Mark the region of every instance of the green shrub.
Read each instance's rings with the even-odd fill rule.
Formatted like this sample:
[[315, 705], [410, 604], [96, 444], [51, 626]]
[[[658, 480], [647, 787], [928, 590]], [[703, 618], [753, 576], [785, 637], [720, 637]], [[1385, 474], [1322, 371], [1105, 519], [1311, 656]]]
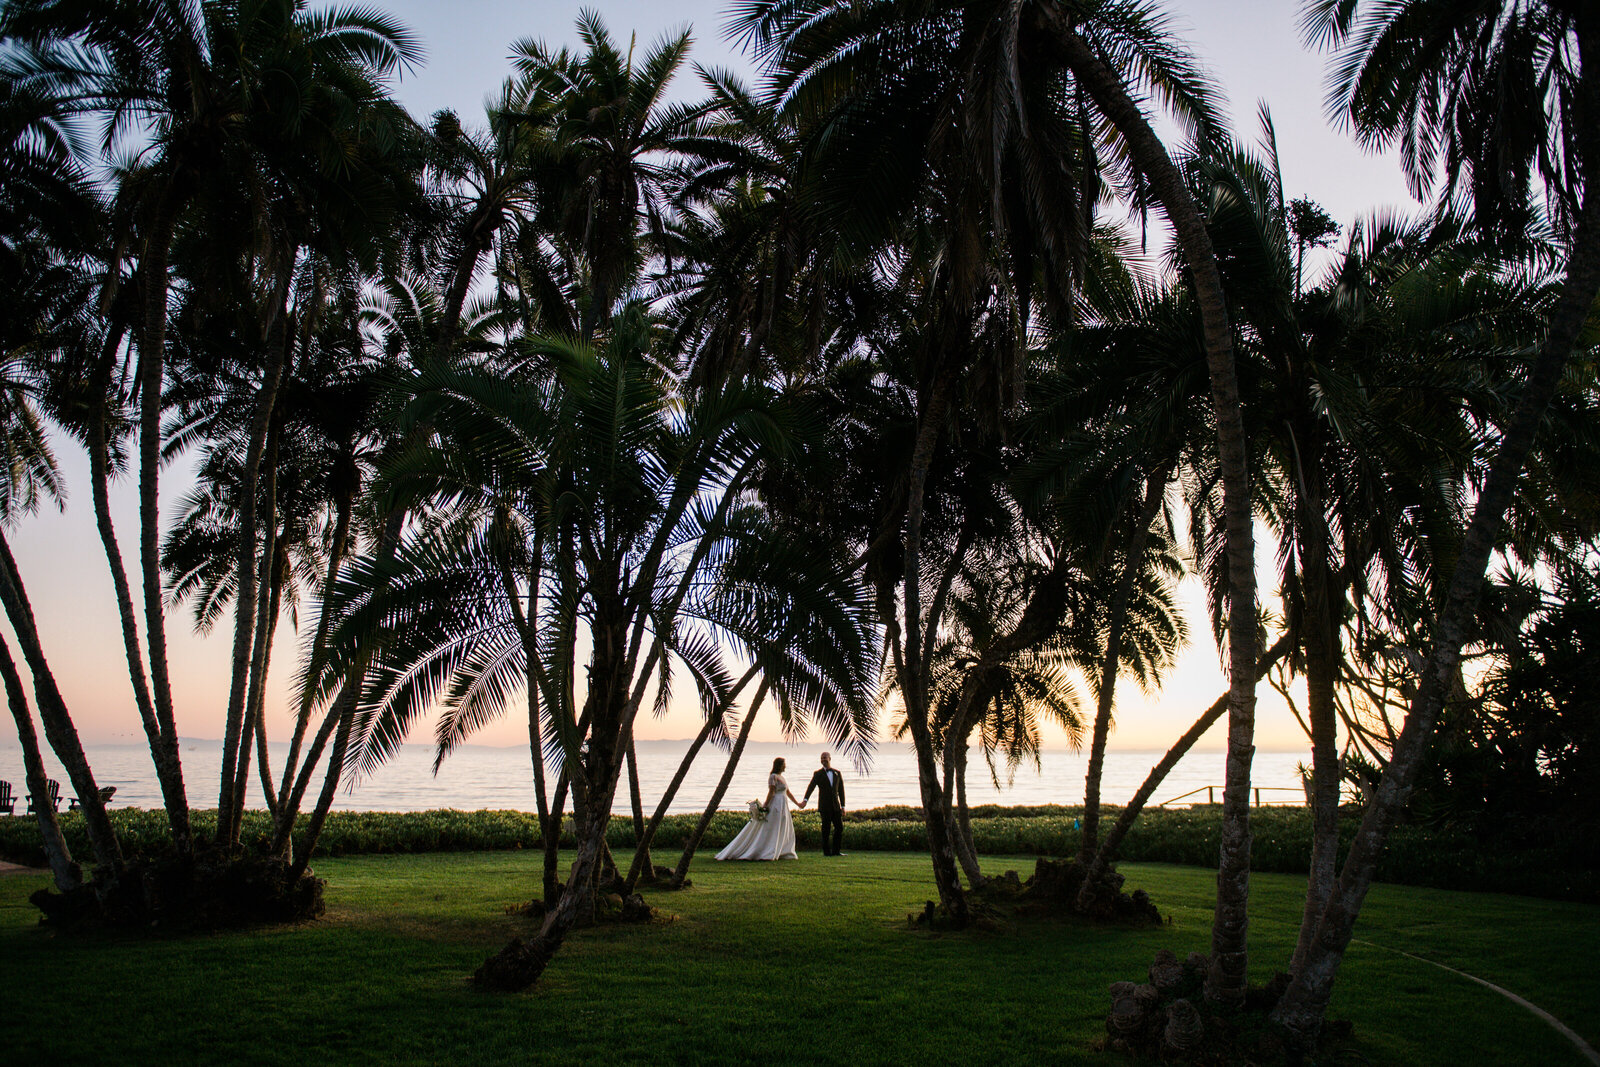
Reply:
[[[1518, 848], [1489, 844], [1459, 831], [1407, 825], [1394, 829], [1377, 877], [1389, 882], [1593, 901], [1600, 900], [1600, 874], [1589, 842], [1575, 840], [1565, 847]], [[328, 815], [316, 855], [537, 849], [541, 846], [537, 816], [524, 812], [436, 810], [404, 813], [338, 811]], [[982, 855], [1074, 855], [1081, 840], [1081, 809], [1055, 806], [1005, 808], [987, 804], [971, 810], [974, 840]], [[1121, 846], [1120, 860], [1214, 867], [1220, 846], [1220, 810], [1207, 808], [1144, 811]], [[1252, 869], [1303, 875], [1310, 851], [1311, 819], [1306, 808], [1272, 807], [1252, 811]], [[847, 851], [917, 851], [928, 847], [919, 808], [892, 806], [849, 813], [844, 840]], [[109, 813], [127, 853], [151, 853], [169, 847], [167, 821], [163, 811], [122, 808]], [[37, 866], [45, 863], [37, 823], [32, 817], [0, 817], [0, 858]], [[653, 843], [657, 863], [673, 863], [699, 816], [680, 815], [664, 818]], [[714, 816], [700, 846], [706, 856], [724, 846], [746, 822], [744, 812], [723, 811]], [[241, 840], [263, 851], [270, 840], [271, 822], [264, 811], [246, 811]], [[606, 837], [623, 862], [636, 843], [632, 818], [613, 817]], [[820, 820], [815, 810], [796, 814], [797, 845], [802, 850], [821, 849]], [[80, 859], [91, 854], [80, 813], [64, 813], [60, 820], [70, 848]], [[197, 810], [191, 816], [196, 835], [214, 833], [215, 811]], [[1348, 848], [1360, 814], [1348, 808], [1341, 824], [1342, 847]], [[1111, 807], [1103, 812], [1107, 829], [1119, 812]], [[569, 819], [562, 846], [574, 846]]]

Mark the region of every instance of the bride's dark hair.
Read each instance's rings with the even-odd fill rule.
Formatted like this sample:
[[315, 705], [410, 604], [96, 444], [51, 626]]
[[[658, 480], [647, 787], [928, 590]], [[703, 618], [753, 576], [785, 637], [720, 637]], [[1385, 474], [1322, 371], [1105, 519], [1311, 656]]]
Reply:
[[783, 757], [779, 757], [774, 760], [772, 771], [773, 774], [781, 773], [785, 766], [785, 760]]

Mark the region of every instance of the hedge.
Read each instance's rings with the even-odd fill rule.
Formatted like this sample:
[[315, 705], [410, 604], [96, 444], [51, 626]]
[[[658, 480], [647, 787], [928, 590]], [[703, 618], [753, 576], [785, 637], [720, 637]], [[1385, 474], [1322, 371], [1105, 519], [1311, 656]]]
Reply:
[[[1377, 877], [1396, 883], [1600, 902], [1597, 843], [1578, 835], [1560, 845], [1535, 848], [1493, 846], [1460, 832], [1407, 825], [1395, 828]], [[536, 815], [527, 812], [436, 810], [404, 813], [336, 811], [329, 815], [317, 847], [317, 856], [528, 849], [541, 846]], [[1055, 806], [1005, 808], [987, 804], [973, 809], [973, 835], [981, 854], [1071, 856], [1079, 848], [1081, 809]], [[1187, 809], [1152, 809], [1143, 813], [1122, 845], [1121, 860], [1214, 866], [1220, 844], [1220, 810], [1212, 806]], [[1312, 826], [1308, 808], [1270, 807], [1253, 810], [1252, 868], [1265, 872], [1305, 873]], [[927, 840], [918, 809], [894, 806], [849, 813], [844, 840], [847, 851], [922, 851]], [[126, 852], [150, 852], [168, 847], [169, 839], [164, 811], [123, 808], [110, 813]], [[37, 822], [31, 816], [0, 817], [0, 858], [37, 866], [44, 862]], [[657, 863], [673, 863], [698, 816], [682, 815], [665, 818], [655, 840]], [[745, 824], [744, 812], [722, 811], [714, 817], [700, 848], [707, 856], [721, 847]], [[265, 811], [246, 811], [241, 839], [249, 846], [265, 849], [272, 828]], [[81, 858], [90, 853], [81, 813], [63, 813], [60, 820], [70, 848]], [[820, 850], [819, 815], [807, 810], [795, 818], [799, 849]], [[632, 818], [617, 815], [608, 826], [608, 840], [614, 851], [632, 850], [635, 840]], [[194, 832], [202, 836], [215, 832], [215, 811], [193, 811]], [[1343, 846], [1353, 838], [1359, 815], [1352, 807], [1340, 822]], [[1107, 827], [1117, 816], [1116, 808], [1104, 809]], [[563, 845], [574, 845], [569, 830]]]

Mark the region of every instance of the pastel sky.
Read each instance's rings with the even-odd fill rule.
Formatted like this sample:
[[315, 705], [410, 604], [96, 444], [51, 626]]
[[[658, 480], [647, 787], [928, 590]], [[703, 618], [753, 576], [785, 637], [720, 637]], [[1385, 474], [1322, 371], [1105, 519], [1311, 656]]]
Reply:
[[[1192, 45], [1225, 88], [1239, 133], [1254, 135], [1258, 103], [1269, 103], [1275, 118], [1287, 196], [1310, 196], [1344, 224], [1378, 207], [1410, 212], [1415, 207], [1393, 159], [1367, 155], [1326, 122], [1322, 107], [1324, 58], [1303, 48], [1294, 29], [1297, 4], [1283, 0], [1186, 0], [1169, 4], [1175, 30]], [[54, 672], [85, 741], [142, 741], [128, 679], [111, 583], [94, 524], [86, 459], [75, 445], [60, 439], [57, 452], [69, 493], [64, 509], [24, 518], [7, 531], [30, 593]], [[427, 64], [402, 78], [396, 93], [419, 118], [449, 106], [470, 122], [507, 73], [511, 41], [528, 37], [575, 46], [576, 2], [516, 4], [498, 0], [391, 0], [387, 6], [417, 32], [428, 52]], [[1185, 590], [1195, 641], [1160, 693], [1139, 698], [1131, 685], [1123, 689], [1114, 744], [1131, 748], [1163, 748], [1226, 688], [1197, 588]], [[219, 738], [227, 692], [231, 620], [208, 638], [194, 634], [187, 610], [169, 614], [168, 633], [180, 732], [187, 737]], [[706, 66], [735, 68], [753, 77], [753, 67], [722, 38], [725, 4], [716, 0], [681, 0], [677, 3], [603, 0], [594, 4], [622, 45], [636, 31], [641, 46], [672, 29], [691, 25], [696, 42], [692, 57]], [[269, 695], [269, 732], [286, 738], [291, 728], [289, 692], [295, 663], [295, 636], [287, 618], [281, 625]], [[1304, 736], [1280, 700], [1264, 687], [1257, 745], [1267, 749], [1301, 748]], [[130, 479], [114, 488], [114, 509], [128, 567], [134, 569], [137, 531], [136, 490]], [[693, 706], [640, 722], [641, 738], [675, 738], [693, 735], [698, 725]], [[525, 745], [526, 725], [512, 716], [483, 730], [479, 744]], [[182, 462], [165, 473], [162, 514], [170, 517], [189, 481]], [[1273, 587], [1271, 545], [1259, 547], [1264, 593]], [[692, 98], [699, 86], [686, 72], [674, 94]], [[779, 740], [775, 727], [756, 726], [756, 740]], [[1201, 745], [1220, 748], [1224, 737], [1220, 725]], [[431, 732], [424, 723], [411, 740], [426, 741]]]

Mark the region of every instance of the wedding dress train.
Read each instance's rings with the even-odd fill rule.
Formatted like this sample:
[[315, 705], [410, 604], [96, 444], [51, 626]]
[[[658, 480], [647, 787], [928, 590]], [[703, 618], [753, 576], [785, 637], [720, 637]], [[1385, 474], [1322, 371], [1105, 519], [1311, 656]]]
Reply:
[[786, 783], [779, 774], [769, 776], [769, 789], [772, 795], [767, 816], [763, 821], [753, 817], [715, 858], [719, 860], [765, 860], [796, 859], [796, 842]]

